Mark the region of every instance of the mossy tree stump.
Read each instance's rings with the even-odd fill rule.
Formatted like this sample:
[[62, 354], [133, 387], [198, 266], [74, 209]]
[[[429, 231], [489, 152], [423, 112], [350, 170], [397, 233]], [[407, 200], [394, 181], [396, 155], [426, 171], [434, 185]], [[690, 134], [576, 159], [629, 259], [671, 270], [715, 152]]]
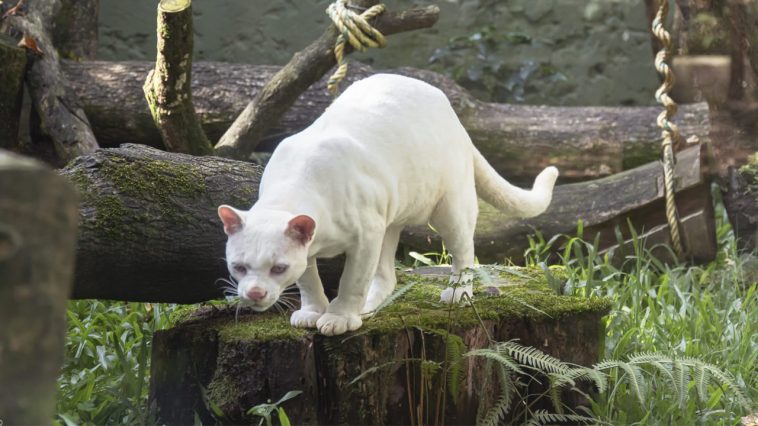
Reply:
[[[598, 361], [604, 334], [601, 319], [609, 310], [608, 300], [557, 296], [546, 284], [544, 271], [509, 268], [489, 271], [496, 274], [493, 287], [481, 287], [475, 296], [474, 306], [449, 307], [438, 302], [440, 292], [447, 284], [446, 276], [399, 273], [399, 287], [414, 283], [408, 292], [364, 323], [360, 330], [340, 336], [326, 337], [315, 332], [291, 327], [287, 315], [276, 313], [241, 313], [236, 321], [234, 307], [206, 307], [191, 313], [175, 328], [160, 332], [154, 337], [150, 399], [151, 415], [160, 422], [168, 424], [188, 424], [197, 416], [205, 422], [241, 423], [255, 420], [245, 412], [255, 405], [277, 400], [290, 391], [299, 390], [304, 393], [282, 405], [293, 424], [389, 424], [434, 423], [443, 419], [446, 424], [473, 424], [480, 402], [485, 409], [499, 396], [499, 386], [481, 358], [459, 358], [461, 352], [489, 346], [489, 334], [496, 342], [518, 339], [521, 344], [535, 347], [564, 361], [588, 366]], [[454, 395], [446, 385], [446, 357], [460, 359], [460, 387]], [[540, 394], [535, 384], [530, 384], [528, 395]], [[536, 401], [535, 407], [551, 408], [544, 401]], [[466, 345], [449, 353], [456, 341]], [[578, 404], [578, 399], [568, 398], [569, 404]]]

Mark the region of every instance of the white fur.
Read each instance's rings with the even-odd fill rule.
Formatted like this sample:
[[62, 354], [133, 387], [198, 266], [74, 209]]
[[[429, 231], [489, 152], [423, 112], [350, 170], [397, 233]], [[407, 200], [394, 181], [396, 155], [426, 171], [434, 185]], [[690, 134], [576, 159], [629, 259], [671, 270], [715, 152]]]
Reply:
[[[453, 257], [452, 286], [442, 293], [441, 300], [456, 303], [464, 293], [471, 295], [470, 279], [463, 271], [474, 263], [473, 235], [478, 212], [477, 195], [513, 216], [532, 217], [547, 209], [558, 172], [553, 166], [545, 169], [537, 178], [531, 192], [514, 187], [500, 177], [475, 148], [444, 94], [426, 83], [397, 75], [379, 74], [353, 84], [309, 127], [283, 141], [274, 152], [262, 177], [258, 201], [249, 212], [237, 211], [243, 224], [240, 231], [230, 235], [227, 247], [228, 263], [242, 262], [250, 266], [250, 276], [237, 276], [241, 298], [252, 285], [268, 291], [266, 299], [254, 305], [263, 310], [273, 304], [283, 288], [296, 279], [302, 295], [301, 309], [292, 315], [291, 324], [301, 327], [318, 327], [323, 334], [334, 335], [360, 328], [362, 314], [375, 309], [395, 288], [394, 257], [400, 233], [406, 225], [431, 223], [440, 233]], [[340, 281], [338, 297], [328, 303], [316, 269], [315, 258], [333, 256], [346, 253], [346, 266]], [[286, 234], [287, 222], [297, 215], [309, 215], [316, 223], [314, 237], [303, 245]], [[290, 265], [287, 274], [275, 277], [266, 272], [276, 263]]]

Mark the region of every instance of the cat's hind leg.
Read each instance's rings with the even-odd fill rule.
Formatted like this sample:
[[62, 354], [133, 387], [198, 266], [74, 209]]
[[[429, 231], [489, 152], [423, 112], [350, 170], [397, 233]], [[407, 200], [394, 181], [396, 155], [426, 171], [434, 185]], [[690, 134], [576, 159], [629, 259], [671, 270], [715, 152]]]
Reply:
[[396, 285], [397, 280], [395, 272], [395, 256], [400, 236], [402, 230], [402, 226], [394, 226], [388, 228], [385, 234], [382, 244], [381, 252], [378, 265], [370, 286], [362, 314], [369, 314], [375, 310], [393, 291]]
[[430, 222], [440, 234], [447, 248], [453, 259], [452, 272], [450, 279], [450, 286], [441, 293], [441, 301], [447, 303], [457, 303], [465, 293], [471, 298], [473, 276], [469, 270], [474, 264], [474, 233], [478, 211], [477, 197], [474, 191], [470, 191], [464, 194], [447, 195], [438, 205], [432, 215]]
[[318, 320], [326, 310], [329, 302], [324, 292], [323, 286], [319, 276], [315, 257], [308, 260], [308, 265], [303, 275], [298, 279], [297, 284], [300, 291], [301, 299], [301, 308], [293, 313], [290, 319], [291, 325], [302, 328], [315, 328]]

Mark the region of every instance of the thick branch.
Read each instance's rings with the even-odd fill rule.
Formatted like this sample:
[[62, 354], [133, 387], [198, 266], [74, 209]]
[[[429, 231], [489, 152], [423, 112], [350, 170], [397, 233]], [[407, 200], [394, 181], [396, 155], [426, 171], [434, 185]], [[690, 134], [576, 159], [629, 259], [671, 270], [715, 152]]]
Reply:
[[87, 59], [94, 59], [97, 53], [98, 41], [98, 30], [99, 0], [61, 0], [61, 6], [54, 23], [53, 40], [56, 47], [62, 57], [76, 60]]
[[[214, 149], [218, 155], [231, 158], [246, 159], [253, 152], [265, 133], [292, 105], [306, 89], [322, 78], [327, 71], [336, 64], [332, 50], [339, 31], [332, 24], [321, 37], [305, 49], [295, 54], [288, 64], [276, 73], [261, 91], [254, 98], [226, 132]], [[398, 13], [384, 13], [378, 16], [373, 24], [379, 31], [386, 35], [433, 26], [439, 15], [439, 7], [430, 6]], [[368, 6], [377, 2], [363, 1], [361, 6]]]
[[34, 57], [26, 75], [26, 81], [33, 104], [39, 116], [42, 131], [51, 139], [57, 155], [63, 164], [76, 157], [94, 151], [98, 145], [86, 116], [80, 105], [77, 95], [68, 88], [60, 69], [59, 58], [51, 40], [51, 28], [58, 2], [57, 0], [38, 0], [31, 3], [25, 16], [12, 16], [8, 18], [12, 27], [35, 40], [43, 55]]
[[191, 0], [161, 0], [158, 6], [158, 42], [155, 68], [148, 74], [143, 88], [153, 119], [161, 134], [164, 145], [172, 151], [198, 155], [212, 154], [213, 149], [201, 126], [194, 109], [191, 92], [192, 51], [193, 47], [192, 16]]
[[0, 33], [0, 148], [13, 149], [17, 146], [20, 114], [23, 91], [23, 82], [26, 63], [26, 53], [23, 48], [16, 47], [14, 41]]

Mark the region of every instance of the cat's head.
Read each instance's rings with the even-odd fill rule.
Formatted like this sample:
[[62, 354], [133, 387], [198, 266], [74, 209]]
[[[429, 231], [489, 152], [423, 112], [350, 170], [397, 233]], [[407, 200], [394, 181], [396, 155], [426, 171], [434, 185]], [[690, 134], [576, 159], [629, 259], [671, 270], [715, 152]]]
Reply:
[[295, 215], [286, 212], [273, 210], [261, 210], [242, 211], [222, 204], [218, 209], [218, 214], [224, 226], [224, 230], [228, 237], [226, 248], [226, 259], [229, 272], [238, 284], [237, 291], [242, 303], [251, 307], [257, 311], [263, 311], [274, 304], [283, 290], [296, 281], [306, 271], [308, 248], [312, 240], [316, 225], [313, 219], [306, 215]]

